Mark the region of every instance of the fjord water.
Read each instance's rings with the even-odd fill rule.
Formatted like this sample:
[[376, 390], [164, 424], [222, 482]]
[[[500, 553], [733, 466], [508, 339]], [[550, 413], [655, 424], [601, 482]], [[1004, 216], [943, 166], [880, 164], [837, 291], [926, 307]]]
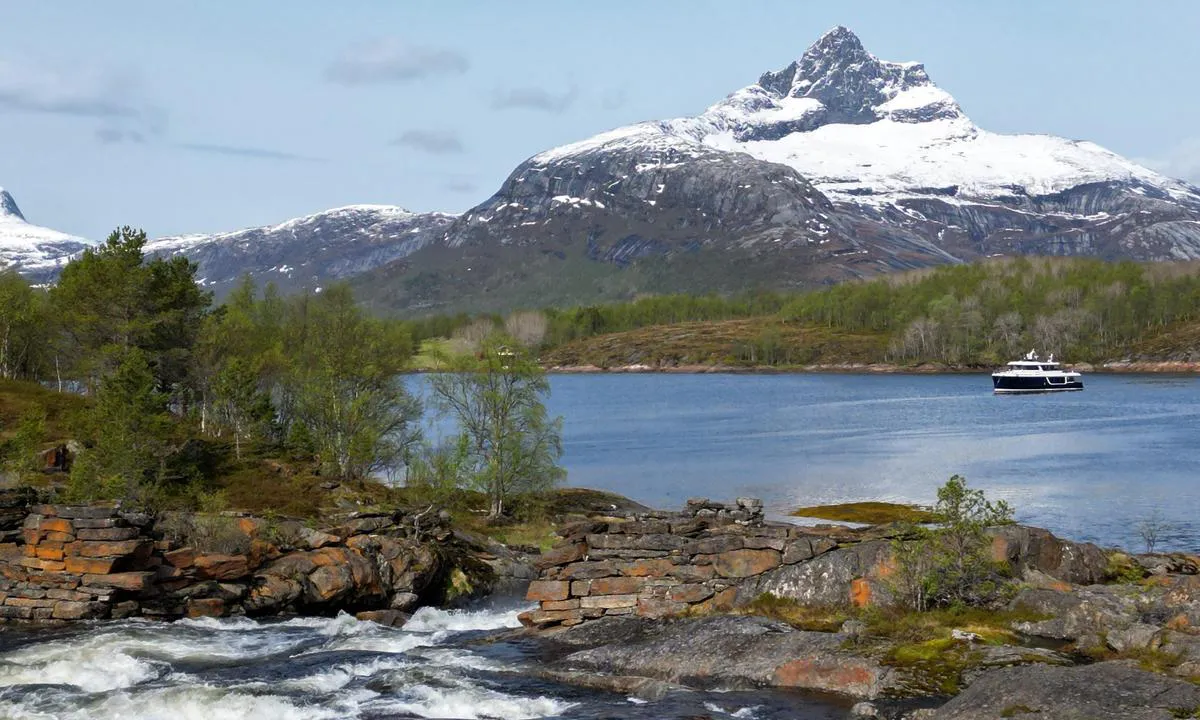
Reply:
[[761, 692], [712, 693], [679, 691], [651, 701], [539, 680], [529, 670], [539, 662], [533, 646], [515, 641], [483, 642], [488, 632], [518, 626], [516, 606], [467, 611], [419, 610], [403, 629], [388, 628], [346, 616], [258, 622], [244, 618], [183, 620], [177, 622], [117, 621], [82, 624], [58, 631], [6, 629], [0, 636], [0, 717], [18, 719], [145, 720], [306, 720], [410, 718], [512, 719], [555, 718], [651, 720], [661, 718], [735, 718], [825, 720], [845, 717], [846, 704], [796, 694]]
[[726, 500], [742, 494], [764, 498], [769, 510], [782, 514], [798, 506], [862, 500], [933, 503], [937, 487], [956, 472], [993, 497], [1011, 502], [1020, 521], [1046, 527], [1065, 537], [1143, 550], [1136, 524], [1157, 514], [1171, 527], [1161, 535], [1160, 548], [1200, 550], [1200, 379], [1192, 376], [1140, 375], [1087, 375], [1084, 392], [995, 397], [987, 374], [937, 375], [727, 375], [727, 374], [553, 375], [550, 411], [564, 416], [564, 460], [570, 485], [612, 490], [654, 507], [677, 508], [694, 495]]

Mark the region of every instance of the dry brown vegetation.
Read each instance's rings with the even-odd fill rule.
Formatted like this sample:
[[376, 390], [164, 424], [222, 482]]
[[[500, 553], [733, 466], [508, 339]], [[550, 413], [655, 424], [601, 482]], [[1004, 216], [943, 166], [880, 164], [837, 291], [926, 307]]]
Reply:
[[[582, 339], [550, 350], [540, 358], [548, 367], [589, 366], [612, 368], [634, 365], [673, 367], [684, 365], [712, 365], [751, 366], [762, 364], [781, 366], [798, 366], [820, 364], [870, 363], [883, 356], [887, 346], [886, 336], [868, 333], [848, 333], [781, 322], [770, 317], [711, 322], [692, 322], [654, 326]], [[791, 353], [783, 362], [770, 363], [751, 361], [751, 353], [757, 347], [758, 351]]]

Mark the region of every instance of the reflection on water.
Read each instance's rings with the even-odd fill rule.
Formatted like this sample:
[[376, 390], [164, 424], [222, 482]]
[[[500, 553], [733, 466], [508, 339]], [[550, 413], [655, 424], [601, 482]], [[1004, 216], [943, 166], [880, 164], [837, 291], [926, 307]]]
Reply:
[[869, 499], [931, 503], [937, 486], [956, 473], [1017, 507], [1019, 520], [1045, 526], [1069, 537], [1138, 548], [1137, 522], [1158, 510], [1173, 526], [1170, 539], [1173, 548], [1194, 549], [1200, 544], [1200, 487], [1196, 481], [1200, 462], [1200, 380], [1176, 376], [1088, 376], [1085, 392], [1034, 396], [993, 396], [987, 375], [920, 376], [886, 375], [585, 375], [552, 377], [551, 411], [565, 416], [565, 461], [571, 485], [610, 489], [657, 507], [676, 507], [695, 494], [727, 499], [739, 494], [761, 496], [775, 512], [799, 505]]

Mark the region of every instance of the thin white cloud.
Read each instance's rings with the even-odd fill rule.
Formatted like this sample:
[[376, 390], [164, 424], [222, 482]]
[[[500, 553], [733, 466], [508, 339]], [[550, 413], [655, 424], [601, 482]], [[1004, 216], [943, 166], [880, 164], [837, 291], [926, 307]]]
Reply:
[[376, 83], [405, 82], [439, 76], [460, 75], [469, 70], [470, 64], [466, 56], [452, 49], [415, 45], [396, 38], [380, 38], [367, 41], [346, 49], [326, 69], [326, 80], [345, 85], [356, 85]]
[[320, 158], [263, 148], [204, 143], [181, 143], [175, 146], [188, 151], [253, 159], [292, 162], [325, 162], [324, 158]]
[[427, 130], [416, 129], [406, 131], [394, 140], [392, 144], [406, 147], [432, 154], [441, 155], [462, 153], [464, 149], [461, 141], [455, 132], [444, 130]]
[[578, 90], [575, 86], [561, 93], [556, 93], [543, 88], [533, 87], [519, 87], [496, 92], [491, 103], [492, 108], [500, 110], [515, 109], [525, 109], [553, 113], [562, 113], [574, 103], [578, 95]]
[[1160, 157], [1152, 158], [1139, 158], [1138, 162], [1167, 176], [1185, 180], [1193, 183], [1200, 184], [1200, 136], [1185, 139], [1176, 145]]
[[148, 136], [160, 134], [166, 125], [166, 114], [147, 100], [140, 80], [135, 74], [118, 72], [93, 65], [70, 67], [0, 59], [0, 112], [56, 115], [104, 121], [95, 132], [99, 142], [144, 141]]

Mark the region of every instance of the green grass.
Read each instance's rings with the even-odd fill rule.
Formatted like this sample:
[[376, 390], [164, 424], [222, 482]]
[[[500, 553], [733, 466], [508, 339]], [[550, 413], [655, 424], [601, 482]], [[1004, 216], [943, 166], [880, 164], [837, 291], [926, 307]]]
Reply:
[[455, 344], [452, 340], [445, 338], [431, 338], [422, 341], [419, 350], [412, 360], [412, 369], [422, 371], [439, 370], [445, 358], [451, 358], [456, 355]]
[[857, 502], [850, 503], [803, 507], [791, 512], [791, 516], [814, 518], [843, 522], [852, 522], [870, 524], [884, 524], [894, 522], [929, 523], [937, 521], [937, 516], [930, 510], [913, 505], [879, 502]]
[[508, 546], [535, 547], [541, 552], [545, 552], [551, 549], [560, 539], [556, 533], [559, 525], [548, 520], [534, 520], [516, 524], [495, 526], [483, 525], [480, 529], [483, 533]]
[[77, 418], [88, 405], [88, 400], [80, 395], [48, 389], [34, 382], [11, 380], [0, 380], [0, 440], [12, 437], [23, 413], [40, 405], [46, 412], [46, 442], [51, 443], [71, 438], [71, 429], [77, 421]]
[[781, 621], [802, 630], [829, 632], [837, 632], [844, 622], [851, 618], [851, 612], [846, 608], [802, 604], [790, 599], [781, 598], [770, 593], [765, 593], [760, 595], [750, 603], [738, 609], [738, 614], [762, 616]]

